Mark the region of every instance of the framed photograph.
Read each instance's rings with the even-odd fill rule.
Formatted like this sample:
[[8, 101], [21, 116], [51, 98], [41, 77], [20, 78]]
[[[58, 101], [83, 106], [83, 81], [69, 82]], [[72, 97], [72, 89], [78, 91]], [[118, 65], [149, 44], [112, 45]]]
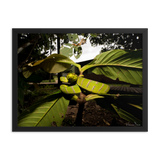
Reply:
[[12, 72], [13, 81], [12, 96], [13, 103], [12, 110], [12, 131], [92, 131], [144, 131], [148, 131], [148, 28], [123, 28], [119, 29], [95, 28], [80, 29], [76, 28], [58, 28], [51, 29], [39, 28], [35, 29], [27, 28], [26, 29], [14, 28], [12, 31], [12, 45], [13, 49], [12, 54], [13, 59]]

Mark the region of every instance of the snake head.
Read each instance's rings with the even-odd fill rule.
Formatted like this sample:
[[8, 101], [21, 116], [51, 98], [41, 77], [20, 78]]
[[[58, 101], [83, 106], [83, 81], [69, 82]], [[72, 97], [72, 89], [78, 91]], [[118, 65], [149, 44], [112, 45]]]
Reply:
[[68, 72], [67, 77], [69, 83], [75, 83], [77, 81], [78, 77], [75, 73], [69, 73]]

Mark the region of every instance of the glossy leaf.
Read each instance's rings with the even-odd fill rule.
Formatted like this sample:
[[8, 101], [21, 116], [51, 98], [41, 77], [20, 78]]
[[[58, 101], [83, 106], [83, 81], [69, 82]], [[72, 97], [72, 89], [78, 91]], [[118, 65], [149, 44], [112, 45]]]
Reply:
[[60, 90], [57, 90], [59, 91], [50, 96], [36, 103], [30, 107], [25, 111], [18, 117], [18, 126], [21, 127], [42, 127], [57, 126], [61, 126], [61, 124], [65, 116], [69, 102], [69, 100], [65, 99], [62, 95]]
[[81, 72], [83, 72], [86, 70], [91, 68], [93, 73], [99, 75], [103, 75], [114, 80], [118, 79], [117, 78], [121, 81], [126, 82], [131, 84], [142, 85], [142, 50], [135, 51], [123, 50], [113, 50], [105, 52], [104, 52], [95, 57], [95, 58], [92, 62], [85, 66], [81, 68]]
[[87, 101], [99, 98], [104, 98], [104, 97], [97, 94], [90, 94], [86, 96], [85, 99]]
[[142, 110], [142, 107], [141, 106], [129, 103], [128, 104], [141, 110]]
[[111, 104], [112, 106], [121, 118], [125, 119], [127, 121], [138, 124], [140, 125], [142, 122], [134, 116], [128, 112], [124, 110], [121, 108], [119, 108], [113, 104]]
[[23, 70], [23, 74], [25, 78], [27, 78], [34, 72], [40, 68], [43, 68], [46, 72], [51, 73], [57, 73], [62, 72], [69, 68], [72, 65], [74, 65], [79, 68], [80, 71], [81, 66], [78, 64], [77, 64], [70, 59], [65, 56], [58, 54], [53, 54], [48, 57], [42, 60], [40, 60], [32, 64], [33, 63], [29, 63], [28, 66], [24, 67]]

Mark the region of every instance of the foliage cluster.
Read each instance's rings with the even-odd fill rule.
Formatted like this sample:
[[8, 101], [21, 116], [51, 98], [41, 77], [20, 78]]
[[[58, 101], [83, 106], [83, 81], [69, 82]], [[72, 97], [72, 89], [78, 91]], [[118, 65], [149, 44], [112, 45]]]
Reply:
[[[18, 125], [23, 127], [26, 126], [61, 126], [63, 119], [64, 119], [69, 102], [73, 100], [80, 104], [90, 100], [95, 99], [97, 103], [118, 115], [126, 120], [134, 123], [141, 124], [142, 105], [142, 96], [138, 95], [124, 94], [125, 95], [115, 94], [111, 94], [105, 89], [106, 93], [101, 94], [100, 90], [103, 89], [104, 84], [97, 82], [93, 83], [98, 85], [93, 86], [92, 80], [84, 80], [87, 86], [84, 86], [83, 82], [79, 82], [85, 71], [89, 69], [95, 74], [99, 75], [103, 75], [114, 80], [118, 79], [129, 84], [142, 85], [142, 50], [123, 50], [115, 49], [121, 47], [129, 49], [137, 49], [141, 48], [141, 35], [134, 34], [120, 34], [116, 33], [114, 34], [81, 34], [82, 37], [80, 41], [78, 34], [63, 34], [59, 35], [53, 34], [19, 34], [19, 46], [18, 50], [19, 66], [19, 85], [18, 90], [19, 104], [23, 107], [24, 95], [29, 95], [36, 96], [41, 93], [36, 91], [32, 93], [28, 92], [28, 82], [35, 82], [33, 83], [41, 82], [43, 78], [35, 78], [40, 75], [35, 75], [40, 69], [44, 76], [45, 72], [52, 73], [60, 73], [67, 70], [74, 65], [79, 69], [80, 74], [78, 77], [77, 83], [74, 87], [72, 84], [64, 86], [64, 90], [59, 86], [60, 89], [53, 91], [52, 94], [34, 104], [22, 112], [18, 118]], [[103, 44], [105, 48], [102, 48], [102, 51], [108, 51], [97, 55], [92, 62], [82, 67], [78, 64], [74, 63], [70, 58], [73, 54], [77, 59], [82, 53], [82, 49], [81, 45], [85, 44], [87, 38], [89, 38], [92, 45]], [[58, 36], [62, 40], [61, 43], [60, 55], [54, 54], [47, 56], [47, 49], [51, 52], [56, 49], [56, 40]], [[91, 90], [97, 89], [93, 94]], [[32, 76], [34, 76], [32, 81]]]
[[[61, 72], [72, 65], [74, 65], [78, 67], [81, 73], [78, 78], [77, 84], [73, 86], [61, 85], [59, 91], [53, 94], [52, 99], [49, 95], [45, 100], [40, 102], [36, 105], [31, 106], [32, 110], [29, 112], [24, 112], [20, 115], [19, 120], [19, 126], [29, 125], [34, 126], [46, 126], [44, 125], [50, 126], [53, 121], [56, 126], [60, 126], [65, 116], [68, 104], [70, 100], [74, 100], [78, 102], [76, 103], [82, 104], [90, 100], [94, 99], [98, 99], [96, 102], [102, 104], [100, 105], [108, 108], [108, 109], [113, 111], [123, 118], [128, 121], [135, 122], [141, 125], [141, 120], [138, 119], [135, 114], [135, 109], [142, 110], [142, 106], [138, 103], [139, 104], [135, 104], [129, 103], [122, 105], [117, 99], [121, 101], [120, 99], [126, 98], [131, 100], [139, 98], [141, 99], [142, 97], [131, 95], [120, 95], [108, 94], [108, 87], [103, 89], [105, 84], [98, 82], [94, 82], [94, 86], [92, 81], [84, 78], [80, 81], [84, 71], [90, 68], [97, 69], [96, 74], [100, 74], [105, 73], [104, 75], [113, 79], [119, 78], [120, 80], [131, 84], [135, 84], [142, 85], [142, 58], [141, 51], [132, 51], [114, 50], [112, 51], [105, 52], [99, 56], [99, 55], [94, 59], [92, 63], [81, 68], [81, 67], [72, 61], [68, 58], [61, 55], [54, 55], [54, 54], [40, 62], [36, 62], [36, 65], [29, 66], [28, 69], [29, 75], [36, 69], [40, 68], [41, 66], [40, 64], [46, 61], [51, 60], [48, 62], [52, 63], [52, 68], [51, 65], [48, 71], [52, 71], [58, 64], [59, 72]], [[82, 93], [83, 89], [94, 93], [88, 94], [87, 96]], [[130, 112], [134, 111], [133, 115], [129, 112], [131, 111], [126, 108], [135, 108]], [[106, 102], [101, 103], [103, 99], [107, 100], [108, 105]], [[28, 74], [26, 74], [26, 70], [24, 70], [24, 76], [28, 76]], [[37, 117], [37, 113], [41, 113], [43, 115]], [[101, 59], [104, 63], [98, 63]], [[132, 59], [130, 58], [131, 54], [134, 55]], [[47, 106], [46, 110], [42, 110]], [[101, 93], [100, 90], [105, 90]], [[127, 78], [131, 76], [133, 78]], [[51, 117], [52, 113], [54, 116]], [[49, 59], [52, 57], [53, 59]], [[45, 64], [43, 67], [45, 68]], [[101, 71], [100, 69], [104, 69]], [[78, 98], [78, 94], [80, 94]]]

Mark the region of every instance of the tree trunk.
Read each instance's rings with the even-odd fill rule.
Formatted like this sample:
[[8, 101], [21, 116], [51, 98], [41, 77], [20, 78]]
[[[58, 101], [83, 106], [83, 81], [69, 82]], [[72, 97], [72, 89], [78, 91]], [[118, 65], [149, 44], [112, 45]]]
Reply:
[[85, 103], [81, 104], [79, 104], [78, 113], [77, 114], [76, 121], [75, 122], [76, 126], [82, 126], [82, 119], [84, 106]]
[[82, 119], [84, 106], [86, 102], [85, 97], [87, 96], [81, 92], [77, 101], [79, 105], [78, 111], [75, 123], [77, 127], [78, 126], [82, 126]]
[[51, 82], [51, 72], [49, 75], [49, 82]]

